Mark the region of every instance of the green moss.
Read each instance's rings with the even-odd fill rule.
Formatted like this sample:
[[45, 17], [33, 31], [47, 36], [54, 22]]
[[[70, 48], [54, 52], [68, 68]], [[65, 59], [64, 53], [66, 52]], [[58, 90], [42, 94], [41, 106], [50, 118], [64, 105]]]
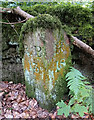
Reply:
[[74, 25], [79, 26], [80, 24], [84, 24], [90, 22], [91, 22], [91, 18], [92, 16], [91, 11], [87, 8], [83, 8], [83, 7], [79, 5], [65, 4], [61, 5], [63, 4], [59, 5], [51, 6], [52, 7], [48, 8], [47, 13], [49, 13], [49, 14], [58, 16], [58, 17], [62, 23], [63, 24]]
[[32, 10], [37, 12], [39, 14], [46, 14], [46, 11], [48, 7], [48, 5], [38, 4], [33, 6], [32, 5]]
[[90, 24], [86, 24], [86, 25], [79, 27], [78, 32], [79, 35], [82, 36], [84, 42], [90, 45], [91, 46], [93, 42], [93, 39], [92, 38], [94, 34], [93, 29], [93, 28]]
[[30, 14], [33, 16], [36, 16], [40, 14], [38, 13], [34, 10], [33, 9], [31, 6], [22, 6], [21, 9]]
[[62, 76], [59, 76], [59, 77], [56, 82], [55, 89], [57, 92], [56, 93], [57, 97], [56, 101], [58, 101], [62, 99], [62, 97], [65, 101], [67, 96], [67, 98], [68, 98], [67, 94], [68, 96], [68, 89], [66, 79], [65, 77], [67, 72], [68, 74], [69, 70], [69, 67], [72, 66], [71, 60], [71, 56], [69, 56], [66, 60], [66, 65], [63, 72], [62, 71]]
[[2, 46], [3, 50], [7, 49], [8, 47], [9, 42], [13, 42], [12, 43], [16, 42], [17, 43], [19, 39], [20, 31], [22, 26], [22, 22], [21, 24], [15, 24], [14, 27], [10, 27], [12, 26], [10, 25], [3, 24], [2, 27], [2, 40], [3, 38]]
[[20, 44], [19, 49], [21, 56], [23, 56], [24, 52], [24, 47], [23, 43], [24, 35], [28, 32], [30, 31], [31, 32], [35, 31], [37, 28], [52, 29], [58, 29], [56, 28], [61, 29], [62, 27], [62, 25], [58, 18], [53, 16], [53, 18], [51, 15], [47, 14], [42, 14], [44, 15], [38, 15], [37, 17], [29, 19], [25, 24], [24, 22], [24, 25], [22, 27], [19, 39], [19, 46]]
[[35, 93], [34, 86], [35, 86], [34, 84], [32, 88], [32, 84], [31, 86], [27, 81], [25, 81], [26, 89], [26, 94], [27, 94], [29, 98], [35, 98]]
[[[53, 4], [49, 5], [49, 4], [42, 3], [33, 5], [33, 6], [29, 8], [28, 6], [28, 10], [25, 11], [35, 16], [39, 15], [40, 14], [45, 14], [45, 13], [49, 14], [53, 16], [57, 16], [60, 20], [63, 26], [63, 28], [69, 35], [72, 34], [75, 36], [77, 36], [79, 39], [82, 38], [81, 40], [86, 43], [90, 45], [91, 47], [94, 43], [93, 41], [92, 41], [94, 37], [92, 30], [89, 30], [89, 33], [88, 30], [83, 29], [83, 26], [85, 29], [85, 26], [89, 25], [94, 26], [94, 19], [92, 15], [93, 11], [93, 6], [94, 6], [92, 2], [92, 11], [91, 9], [82, 7], [81, 5], [68, 3], [66, 4], [63, 2], [59, 3], [61, 4], [56, 3], [55, 5]], [[74, 32], [78, 30], [79, 31], [76, 35]], [[94, 32], [94, 28], [92, 28], [93, 30]], [[82, 33], [81, 31], [82, 28]]]
[[[72, 4], [70, 3], [66, 4], [62, 2], [59, 5], [58, 3], [54, 5], [43, 4], [42, 2], [42, 4], [38, 4], [31, 7], [31, 11], [34, 12], [36, 12], [37, 15], [46, 13], [51, 15], [54, 16], [54, 15], [58, 17], [60, 20], [63, 26], [63, 28], [67, 33], [68, 34], [70, 35], [71, 34], [78, 36], [79, 39], [81, 35], [82, 39], [80, 39], [91, 46], [94, 44], [92, 40], [90, 39], [93, 39], [94, 35], [93, 37], [92, 30], [89, 30], [89, 32], [86, 30], [84, 29], [83, 31], [83, 27], [86, 28], [83, 26], [91, 25], [93, 26], [93, 21], [94, 21], [92, 17], [93, 10], [92, 8], [92, 10], [88, 8], [84, 8], [80, 5], [76, 4]], [[75, 31], [79, 30], [77, 31], [80, 31], [76, 34], [74, 34]], [[82, 33], [81, 31], [82, 28]], [[93, 8], [93, 4], [92, 7]], [[91, 28], [93, 29], [94, 29], [94, 28]]]
[[91, 23], [92, 13], [90, 9], [88, 8], [83, 8], [81, 5], [68, 3], [66, 4], [63, 2], [59, 3], [61, 4], [56, 3], [55, 5], [53, 4], [49, 5], [49, 4], [42, 3], [33, 5], [32, 7], [30, 6], [28, 7], [24, 6], [23, 10], [24, 10], [30, 14], [30, 13], [35, 16], [40, 14], [44, 14], [46, 13], [51, 15], [54, 16], [54, 15], [58, 17], [62, 23], [63, 24], [74, 25], [78, 26], [86, 23]]
[[[31, 3], [32, 6], [24, 5], [27, 3], [21, 3], [22, 5], [20, 6], [21, 8], [22, 9], [28, 13], [34, 16], [37, 16], [37, 18], [39, 14], [45, 14], [45, 13], [49, 14], [53, 16], [57, 16], [60, 20], [63, 26], [63, 28], [69, 35], [72, 34], [75, 36], [76, 36], [84, 42], [91, 46], [93, 46], [94, 44], [93, 40], [94, 38], [93, 31], [94, 33], [94, 8], [94, 2], [92, 2], [92, 10], [91, 10], [88, 8], [84, 8], [80, 5], [66, 4], [62, 2], [60, 3], [61, 4], [55, 3], [55, 5], [51, 3], [52, 4], [45, 3], [41, 3], [35, 2], [37, 3]], [[21, 25], [22, 27], [23, 23], [18, 24], [14, 25], [15, 26], [14, 29], [10, 26], [12, 25], [4, 25], [3, 23], [3, 38], [4, 40], [3, 45], [3, 49], [7, 49], [8, 47], [7, 43], [10, 41], [13, 42], [18, 42], [18, 40], [19, 34], [21, 30]], [[42, 19], [41, 19], [37, 22], [41, 25], [39, 26], [43, 26], [40, 24]], [[23, 48], [23, 44], [21, 47], [20, 45], [20, 50], [24, 49]], [[78, 31], [78, 33], [76, 34], [73, 32]], [[48, 24], [43, 25], [46, 27], [47, 27]], [[36, 24], [35, 21], [34, 24]], [[16, 29], [17, 33], [15, 31]], [[91, 27], [92, 25], [92, 29]], [[89, 33], [88, 31], [89, 29]], [[18, 36], [17, 34], [18, 32]], [[88, 27], [85, 27], [86, 26]]]

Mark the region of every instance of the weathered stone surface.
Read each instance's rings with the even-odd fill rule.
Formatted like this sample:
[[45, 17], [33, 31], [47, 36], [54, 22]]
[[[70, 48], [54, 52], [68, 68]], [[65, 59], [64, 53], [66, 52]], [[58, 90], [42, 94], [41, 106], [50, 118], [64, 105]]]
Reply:
[[0, 61], [0, 81], [2, 81], [2, 61]]
[[24, 40], [24, 49], [25, 47], [23, 61], [26, 84], [26, 88], [27, 94], [29, 97], [35, 97], [38, 101], [41, 106], [46, 109], [50, 110], [54, 107], [56, 102], [64, 97], [67, 91], [66, 82], [64, 78], [65, 70], [65, 69], [67, 66], [68, 58], [70, 55], [69, 42], [67, 37], [63, 30], [52, 30], [48, 29], [38, 28], [37, 30], [32, 33], [33, 32], [29, 32], [25, 35]]
[[[4, 82], [0, 81], [0, 91], [3, 91], [9, 86], [4, 83]], [[0, 94], [1, 96], [1, 92]]]
[[3, 51], [2, 56], [2, 70], [1, 68], [2, 72], [2, 80], [5, 81], [13, 81], [14, 83], [23, 82], [24, 82], [24, 74], [23, 70], [22, 63], [19, 53], [17, 52], [17, 48], [13, 46], [9, 46], [9, 48], [8, 49]]
[[[2, 76], [0, 75], [2, 81], [13, 81], [15, 83], [21, 82], [21, 84], [24, 80], [24, 74], [22, 65], [22, 61], [20, 56], [18, 52], [18, 45], [19, 35], [20, 29], [22, 25], [23, 24], [8, 25], [4, 24], [3, 23], [1, 28], [0, 26], [0, 30], [2, 27], [2, 31], [0, 37], [3, 39], [0, 39], [0, 49], [2, 52], [2, 57], [0, 55], [0, 60], [2, 59], [2, 66], [1, 66], [2, 68], [0, 74], [2, 73]], [[11, 14], [8, 14], [4, 13], [3, 15], [2, 13], [2, 19], [5, 20], [6, 20], [6, 18], [11, 22], [12, 22], [18, 19], [19, 17], [20, 19], [20, 16], [9, 13]], [[2, 38], [1, 36], [2, 34]]]
[[80, 71], [87, 79], [91, 84], [94, 84], [94, 58], [93, 58], [89, 55], [87, 54], [83, 51], [76, 47], [75, 46], [73, 53], [73, 62], [74, 64], [75, 62], [74, 67]]
[[0, 81], [2, 81], [2, 25], [0, 25]]
[[2, 115], [2, 99], [4, 94], [5, 93], [0, 91], [0, 118], [2, 118], [1, 113]]

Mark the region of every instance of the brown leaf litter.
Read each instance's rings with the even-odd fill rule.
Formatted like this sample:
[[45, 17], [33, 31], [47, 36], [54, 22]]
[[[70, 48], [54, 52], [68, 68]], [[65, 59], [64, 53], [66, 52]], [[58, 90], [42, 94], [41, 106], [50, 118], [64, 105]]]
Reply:
[[[38, 103], [34, 98], [32, 99], [27, 97], [25, 93], [25, 86], [20, 83], [16, 84], [13, 84], [13, 82], [0, 82], [0, 120], [4, 118], [23, 118], [27, 119], [30, 118], [38, 120], [40, 119], [49, 120], [57, 119], [61, 120], [65, 118], [67, 118], [63, 115], [61, 116], [57, 115], [57, 110], [53, 111], [55, 112], [50, 112], [50, 113], [46, 110], [42, 109], [38, 104]], [[73, 115], [73, 114], [69, 117], [72, 118], [76, 118], [74, 119], [78, 118], [83, 119], [79, 117], [79, 115]], [[82, 118], [84, 119], [89, 118], [89, 114], [87, 114]], [[57, 108], [58, 110], [58, 107]]]

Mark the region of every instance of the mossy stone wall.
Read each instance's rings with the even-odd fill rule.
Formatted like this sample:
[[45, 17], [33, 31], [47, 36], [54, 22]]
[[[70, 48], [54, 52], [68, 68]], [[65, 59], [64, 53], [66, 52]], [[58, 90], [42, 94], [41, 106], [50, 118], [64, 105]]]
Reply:
[[[18, 43], [21, 27], [23, 23], [18, 24], [12, 25], [2, 24], [2, 80], [5, 81], [13, 81], [15, 83], [24, 83], [24, 74], [22, 65], [21, 56], [19, 55], [18, 48], [19, 44]], [[7, 14], [6, 13], [2, 14], [3, 21], [6, 22], [7, 22], [8, 19], [11, 22], [15, 22], [19, 19], [23, 19], [19, 16], [11, 13]]]

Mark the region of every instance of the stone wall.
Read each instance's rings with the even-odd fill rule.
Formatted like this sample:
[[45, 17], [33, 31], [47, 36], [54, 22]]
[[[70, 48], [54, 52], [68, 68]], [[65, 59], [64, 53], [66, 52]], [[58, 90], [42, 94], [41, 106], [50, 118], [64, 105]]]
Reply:
[[[16, 83], [20, 82], [24, 82], [24, 74], [22, 65], [22, 61], [18, 51], [18, 44], [19, 36], [21, 28], [21, 26], [24, 24], [22, 23], [19, 24], [11, 25], [2, 24], [2, 80], [5, 81], [12, 81]], [[11, 22], [15, 22], [20, 19], [20, 20], [23, 19], [19, 16], [11, 13], [7, 14], [5, 13], [3, 14], [2, 15], [2, 19], [7, 21], [8, 19]]]
[[76, 47], [75, 46], [72, 55], [73, 53], [73, 59], [72, 60], [74, 64], [74, 67], [80, 71], [86, 78], [87, 76], [87, 80], [91, 83], [94, 84], [94, 58], [93, 58], [89, 55], [84, 52], [78, 48]]
[[12, 46], [9, 45], [7, 50], [4, 50], [2, 53], [2, 57], [3, 55], [2, 60], [2, 80], [5, 81], [12, 81], [16, 83], [21, 82], [23, 83], [24, 81], [24, 76], [22, 64], [22, 61], [20, 57], [18, 52], [17, 51], [17, 46], [11, 45]]

